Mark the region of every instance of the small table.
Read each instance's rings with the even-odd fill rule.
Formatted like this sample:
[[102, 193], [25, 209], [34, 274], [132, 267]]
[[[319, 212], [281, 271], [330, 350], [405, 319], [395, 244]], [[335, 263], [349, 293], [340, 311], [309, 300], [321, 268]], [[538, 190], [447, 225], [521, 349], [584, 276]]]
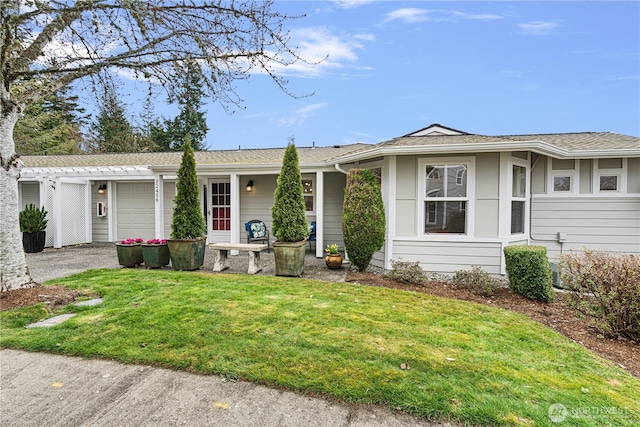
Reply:
[[268, 248], [268, 244], [247, 244], [239, 243], [235, 244], [231, 243], [210, 243], [209, 247], [214, 250], [215, 256], [213, 270], [215, 272], [219, 272], [229, 268], [228, 263], [228, 251], [232, 250], [247, 251], [249, 256], [249, 264], [247, 274], [255, 274], [262, 270], [262, 267], [260, 263], [260, 252]]

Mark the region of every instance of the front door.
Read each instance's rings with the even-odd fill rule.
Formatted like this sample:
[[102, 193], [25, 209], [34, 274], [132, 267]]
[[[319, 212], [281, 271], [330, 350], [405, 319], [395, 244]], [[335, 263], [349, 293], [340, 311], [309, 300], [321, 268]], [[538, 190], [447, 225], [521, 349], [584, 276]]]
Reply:
[[221, 243], [230, 242], [231, 218], [232, 213], [231, 206], [231, 185], [229, 179], [211, 179], [209, 182], [210, 196], [208, 214], [208, 226], [209, 242], [216, 243]]

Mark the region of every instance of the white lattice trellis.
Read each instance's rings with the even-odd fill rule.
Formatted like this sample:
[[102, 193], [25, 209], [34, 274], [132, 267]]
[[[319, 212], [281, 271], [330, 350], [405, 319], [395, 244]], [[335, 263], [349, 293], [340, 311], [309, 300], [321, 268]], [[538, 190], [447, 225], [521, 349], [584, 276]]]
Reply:
[[46, 232], [46, 242], [45, 246], [50, 247], [54, 245], [54, 231], [55, 227], [53, 218], [55, 181], [48, 179], [46, 179], [43, 184], [44, 188], [44, 204], [47, 214], [46, 219], [48, 220]]
[[86, 198], [86, 184], [72, 183], [62, 181], [61, 184], [61, 210], [62, 214], [60, 222], [60, 226], [62, 231], [62, 246], [84, 243], [86, 242], [87, 222], [87, 211], [86, 207], [88, 202]]

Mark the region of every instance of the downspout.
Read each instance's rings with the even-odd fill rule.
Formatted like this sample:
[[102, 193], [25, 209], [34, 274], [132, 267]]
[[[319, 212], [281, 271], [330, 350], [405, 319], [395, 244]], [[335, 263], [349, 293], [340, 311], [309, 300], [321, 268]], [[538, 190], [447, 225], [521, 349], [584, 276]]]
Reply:
[[346, 175], [348, 174], [348, 172], [341, 168], [339, 164], [340, 163], [336, 163], [334, 166], [337, 171], [342, 173]]

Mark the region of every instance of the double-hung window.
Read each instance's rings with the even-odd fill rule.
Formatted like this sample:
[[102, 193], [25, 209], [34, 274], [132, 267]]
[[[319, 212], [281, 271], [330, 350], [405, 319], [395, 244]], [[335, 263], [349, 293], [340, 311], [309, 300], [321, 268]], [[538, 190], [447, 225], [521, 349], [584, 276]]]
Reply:
[[525, 232], [527, 198], [527, 168], [522, 165], [514, 165], [512, 167], [512, 180], [511, 215], [511, 234], [519, 234]]
[[425, 234], [447, 233], [464, 235], [469, 234], [470, 212], [470, 169], [473, 162], [469, 159], [425, 159], [420, 162], [421, 185], [422, 197], [422, 226]]

